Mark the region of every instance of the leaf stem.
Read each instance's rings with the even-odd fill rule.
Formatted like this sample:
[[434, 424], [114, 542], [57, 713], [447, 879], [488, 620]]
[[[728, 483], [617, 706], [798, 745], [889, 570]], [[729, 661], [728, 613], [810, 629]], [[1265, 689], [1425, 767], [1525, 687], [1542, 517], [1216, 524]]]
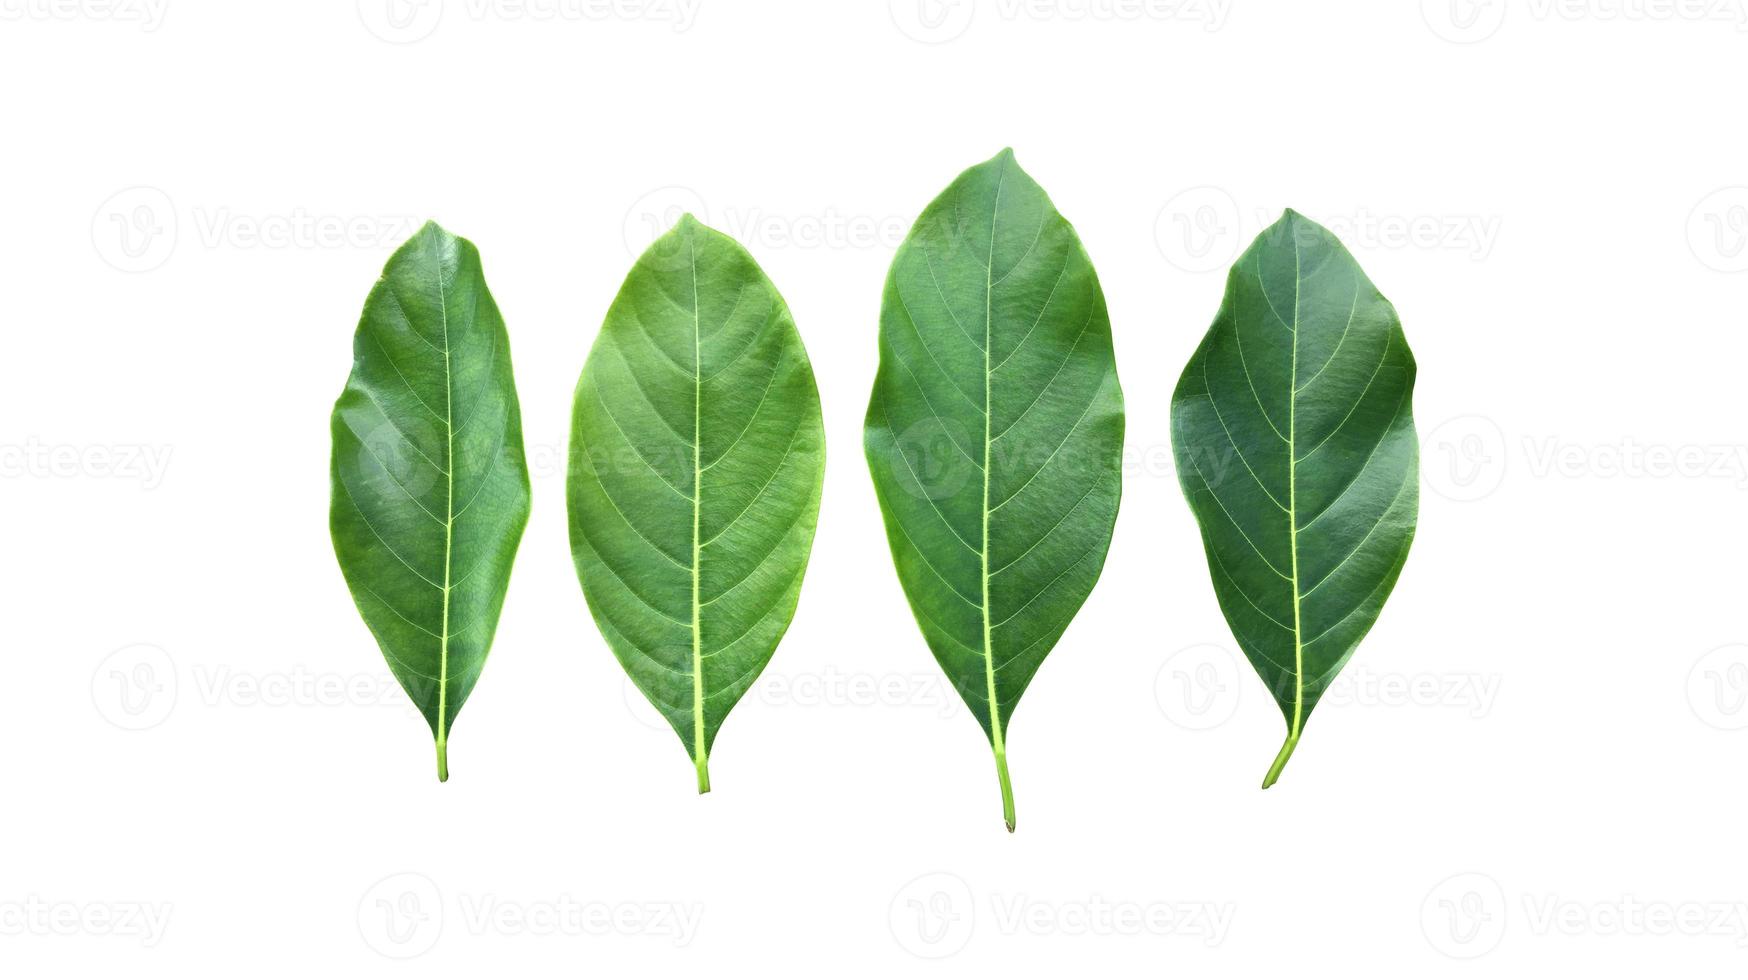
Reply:
[[1267, 789], [1276, 782], [1295, 749], [1300, 737], [1300, 731], [1296, 730], [1290, 732], [1267, 774], [1261, 788]]
[[995, 757], [1003, 804], [1003, 814], [1007, 830], [1013, 834], [1016, 825], [1014, 800], [1005, 752], [1005, 746], [998, 745], [995, 749]]
[[436, 741], [438, 776], [440, 782], [446, 782], [448, 778], [447, 747], [446, 737], [439, 737]]
[[710, 792], [710, 784], [708, 770], [708, 755], [699, 754], [695, 759], [698, 784], [698, 791], [701, 796]]

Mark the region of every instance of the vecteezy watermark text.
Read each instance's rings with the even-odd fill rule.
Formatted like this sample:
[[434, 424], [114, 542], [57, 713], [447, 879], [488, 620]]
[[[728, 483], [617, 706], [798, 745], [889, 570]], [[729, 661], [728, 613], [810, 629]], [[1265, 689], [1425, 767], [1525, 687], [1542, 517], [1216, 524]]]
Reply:
[[683, 215], [690, 213], [699, 221], [718, 229], [754, 249], [791, 248], [813, 250], [894, 249], [903, 242], [912, 220], [902, 215], [864, 215], [828, 207], [815, 213], [776, 213], [756, 207], [723, 206], [712, 208], [698, 191], [682, 185], [667, 185], [643, 193], [627, 209], [621, 225], [627, 252], [634, 257], [642, 254], [652, 242], [674, 227]]
[[940, 959], [957, 954], [970, 943], [982, 914], [1000, 935], [1040, 935], [1078, 937], [1155, 936], [1195, 939], [1210, 947], [1224, 942], [1234, 919], [1235, 905], [1230, 902], [1111, 898], [1098, 895], [1066, 897], [1037, 897], [1018, 892], [991, 892], [980, 897], [964, 878], [946, 871], [917, 876], [896, 891], [888, 909], [888, 925], [897, 945], [919, 958]]
[[44, 442], [33, 437], [19, 444], [0, 444], [0, 479], [111, 479], [136, 481], [144, 490], [152, 490], [161, 485], [171, 459], [172, 447], [168, 445], [118, 444], [72, 444]]
[[1474, 44], [1495, 36], [1510, 18], [1524, 18], [1534, 22], [1617, 22], [1636, 24], [1655, 22], [1699, 22], [1732, 25], [1737, 31], [1748, 29], [1748, 5], [1741, 0], [1421, 0], [1421, 14], [1428, 27], [1440, 38], [1457, 44]]
[[20, 900], [0, 901], [0, 937], [36, 936], [41, 937], [111, 937], [137, 940], [142, 947], [153, 948], [162, 941], [171, 916], [172, 906], [167, 902], [98, 901], [59, 901], [33, 895]]
[[167, 192], [152, 186], [135, 186], [114, 193], [97, 207], [90, 226], [92, 243], [100, 259], [119, 271], [137, 273], [158, 269], [171, 259], [182, 239], [185, 226], [194, 228], [196, 245], [209, 250], [242, 250], [339, 249], [386, 250], [410, 236], [422, 222], [414, 215], [325, 213], [298, 206], [283, 211], [247, 212], [225, 205], [195, 205], [184, 212]]
[[[1492, 714], [1502, 687], [1501, 675], [1472, 672], [1381, 672], [1363, 664], [1350, 666], [1331, 680], [1321, 693], [1319, 704], [1382, 708], [1416, 708], [1455, 711], [1477, 721]], [[1163, 714], [1180, 727], [1191, 730], [1212, 730], [1235, 716], [1244, 687], [1250, 683], [1239, 656], [1221, 644], [1203, 643], [1177, 650], [1163, 662], [1154, 679], [1154, 700]]]
[[[376, 707], [416, 714], [417, 709], [393, 674], [386, 670], [346, 673], [315, 671], [298, 664], [282, 670], [239, 670], [227, 664], [197, 663], [190, 668], [191, 686], [198, 704], [206, 709], [251, 709]], [[169, 719], [183, 699], [184, 679], [175, 658], [158, 646], [140, 643], [123, 647], [108, 654], [97, 664], [91, 679], [92, 701], [99, 714], [116, 727], [132, 732], [156, 727]]]
[[[1281, 212], [1261, 207], [1247, 212], [1231, 193], [1220, 187], [1205, 185], [1181, 190], [1162, 206], [1155, 220], [1155, 242], [1162, 255], [1176, 268], [1191, 272], [1223, 271], [1230, 266], [1244, 244], [1274, 224]], [[1322, 214], [1310, 216], [1355, 249], [1409, 249], [1452, 252], [1478, 262], [1488, 258], [1498, 242], [1503, 221], [1500, 215], [1469, 213], [1391, 214], [1362, 207], [1348, 214]]]
[[1578, 898], [1547, 891], [1520, 893], [1513, 902], [1500, 882], [1488, 874], [1470, 872], [1451, 876], [1433, 887], [1421, 904], [1422, 933], [1431, 947], [1455, 959], [1474, 959], [1494, 951], [1510, 932], [1517, 931], [1534, 938], [1600, 936], [1711, 938], [1729, 940], [1736, 948], [1748, 948], [1748, 901], [1650, 898], [1628, 893], [1599, 897]]
[[691, 945], [701, 928], [705, 907], [700, 902], [577, 899], [568, 893], [533, 899], [503, 897], [492, 893], [459, 893], [452, 910], [438, 885], [427, 875], [408, 872], [386, 876], [366, 890], [357, 907], [357, 922], [361, 938], [370, 948], [391, 959], [409, 959], [430, 951], [441, 939], [448, 921], [457, 921], [469, 936], [585, 938], [610, 936], [649, 937], [680, 947]]
[[1204, 31], [1218, 31], [1226, 25], [1234, 0], [888, 0], [892, 21], [899, 31], [911, 39], [926, 44], [942, 44], [959, 38], [982, 16], [1009, 22], [1015, 21], [1122, 24], [1127, 25], [1146, 22], [1176, 22], [1200, 25]]
[[163, 24], [169, 0], [0, 0], [0, 22], [73, 22], [80, 21], [137, 24], [143, 32], [154, 32]]
[[1429, 489], [1448, 499], [1461, 502], [1477, 501], [1493, 494], [1503, 483], [1508, 471], [1523, 473], [1536, 480], [1717, 480], [1748, 490], [1748, 443], [1668, 443], [1625, 437], [1616, 441], [1586, 442], [1556, 436], [1526, 435], [1512, 440], [1498, 424], [1484, 415], [1462, 415], [1427, 428], [1421, 441], [1423, 482]]
[[676, 33], [690, 30], [696, 21], [702, 0], [357, 0], [358, 16], [367, 30], [380, 39], [395, 44], [411, 44], [431, 36], [442, 23], [448, 10], [455, 9], [468, 20], [477, 23], [486, 21], [552, 23], [592, 23], [643, 21], [670, 24]]

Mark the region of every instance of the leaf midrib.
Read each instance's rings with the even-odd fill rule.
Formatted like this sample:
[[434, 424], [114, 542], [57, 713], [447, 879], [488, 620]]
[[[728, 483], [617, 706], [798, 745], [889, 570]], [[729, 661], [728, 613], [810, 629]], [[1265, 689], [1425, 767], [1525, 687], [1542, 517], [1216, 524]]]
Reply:
[[689, 271], [691, 276], [694, 347], [694, 405], [693, 448], [694, 479], [692, 486], [692, 561], [691, 565], [692, 635], [693, 755], [698, 775], [700, 793], [708, 790], [704, 708], [701, 615], [701, 511], [703, 474], [701, 428], [702, 407], [701, 318], [697, 279], [695, 240], [689, 228], [687, 238]]
[[980, 571], [981, 587], [981, 614], [988, 705], [993, 749], [999, 761], [1005, 759], [1005, 740], [1001, 725], [992, 637], [989, 558], [990, 536], [990, 487], [993, 368], [991, 364], [993, 313], [993, 267], [1000, 202], [1007, 166], [1005, 160], [999, 169], [990, 225], [990, 239], [986, 264], [986, 294], [984, 344], [984, 426], [982, 480]]
[[444, 345], [442, 350], [445, 378], [446, 480], [444, 567], [442, 593], [442, 621], [440, 645], [438, 722], [437, 743], [439, 756], [440, 780], [447, 778], [446, 742], [447, 736], [448, 655], [450, 635], [450, 603], [452, 567], [453, 528], [455, 517], [454, 475], [456, 467], [453, 443], [454, 436], [453, 393], [451, 362], [451, 344], [448, 332], [446, 288], [443, 281], [442, 254], [440, 248], [436, 257], [435, 274]]
[[1289, 387], [1288, 473], [1289, 483], [1288, 517], [1291, 582], [1293, 602], [1294, 672], [1294, 715], [1289, 734], [1289, 744], [1302, 731], [1303, 715], [1304, 676], [1300, 580], [1297, 541], [1296, 492], [1296, 471], [1297, 453], [1296, 442], [1297, 356], [1299, 344], [1300, 294], [1302, 279], [1300, 248], [1296, 232], [1293, 237], [1295, 278], [1292, 334], [1292, 348]]

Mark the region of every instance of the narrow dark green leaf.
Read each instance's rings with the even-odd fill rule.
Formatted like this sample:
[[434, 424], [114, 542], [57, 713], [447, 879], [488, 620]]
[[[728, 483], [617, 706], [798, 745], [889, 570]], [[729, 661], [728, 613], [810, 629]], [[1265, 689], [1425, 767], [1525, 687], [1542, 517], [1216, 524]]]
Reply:
[[1288, 722], [1288, 737], [1262, 785], [1272, 785], [1289, 759], [1318, 700], [1373, 625], [1403, 566], [1414, 534], [1418, 494], [1418, 446], [1410, 408], [1416, 366], [1393, 306], [1378, 292], [1334, 234], [1290, 210], [1251, 245], [1230, 271], [1221, 310], [1183, 374], [1172, 400], [1173, 443], [1180, 482], [1200, 526], [1218, 601], [1241, 648], [1272, 692]]
[[686, 216], [639, 258], [614, 301], [584, 366], [575, 394], [568, 494], [572, 553], [589, 607], [604, 636], [632, 680], [670, 723], [693, 758], [700, 793], [709, 791], [708, 758], [724, 717], [758, 677], [793, 618], [813, 538], [823, 479], [824, 445], [820, 406], [811, 366], [789, 311], [775, 287], [740, 244]]
[[865, 447], [899, 577], [915, 617], [938, 662], [982, 726], [994, 749], [1007, 826], [1014, 829], [1013, 800], [1006, 759], [1006, 732], [1012, 712], [1032, 678], [1092, 589], [1102, 569], [1119, 503], [1124, 415], [1104, 297], [1090, 260], [1073, 229], [1006, 149], [994, 159], [965, 171], [926, 209], [895, 256], [885, 288], [881, 317], [880, 364], [865, 423]]
[[506, 331], [483, 277], [476, 248], [429, 222], [394, 254], [367, 299], [355, 336], [353, 370], [332, 414], [331, 531], [337, 558], [359, 609], [396, 677], [430, 724], [436, 740], [439, 780], [446, 780], [448, 733], [484, 666], [502, 607], [512, 562], [529, 513], [529, 485]]

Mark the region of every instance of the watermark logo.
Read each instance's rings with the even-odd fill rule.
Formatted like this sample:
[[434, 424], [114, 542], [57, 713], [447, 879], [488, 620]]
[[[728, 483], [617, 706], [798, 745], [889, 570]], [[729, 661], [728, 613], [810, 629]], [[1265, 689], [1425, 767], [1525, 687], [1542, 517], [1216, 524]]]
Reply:
[[1441, 496], [1457, 502], [1474, 502], [1485, 498], [1498, 489], [1505, 477], [1507, 453], [1505, 434], [1496, 422], [1484, 416], [1471, 414], [1450, 418], [1429, 431], [1421, 440], [1421, 471], [1423, 484]]
[[408, 44], [422, 40], [431, 35], [441, 23], [443, 12], [443, 0], [357, 0], [357, 9], [360, 20], [368, 31], [380, 39], [395, 44]]
[[627, 210], [622, 222], [622, 234], [627, 253], [634, 258], [641, 257], [663, 269], [682, 268], [689, 259], [684, 253], [645, 255], [650, 246], [670, 230], [688, 213], [703, 224], [710, 225], [709, 209], [702, 196], [694, 189], [681, 185], [669, 185], [654, 189], [640, 196]]
[[1238, 661], [1226, 648], [1217, 644], [1205, 643], [1191, 646], [1178, 651], [1165, 660], [1155, 678], [1154, 691], [1156, 702], [1167, 718], [1182, 728], [1199, 731], [1211, 729], [1224, 724], [1235, 715], [1239, 703], [1242, 678]]
[[1503, 938], [1507, 922], [1506, 899], [1501, 885], [1490, 876], [1479, 873], [1464, 873], [1451, 876], [1433, 887], [1423, 900], [1420, 916], [1422, 933], [1430, 945], [1439, 952], [1456, 959], [1471, 959], [1485, 955], [1497, 947]]
[[92, 676], [91, 691], [93, 702], [100, 714], [116, 727], [130, 731], [140, 731], [156, 727], [168, 718], [177, 703], [179, 691], [178, 674], [173, 660], [165, 650], [149, 644], [133, 644], [112, 652], [101, 661]]
[[891, 472], [899, 484], [909, 495], [933, 501], [953, 497], [977, 479], [979, 464], [973, 460], [967, 447], [980, 444], [981, 440], [973, 441], [967, 428], [956, 419], [931, 416], [909, 426], [897, 436], [891, 454], [897, 458]]
[[1191, 272], [1209, 272], [1228, 267], [1237, 256], [1242, 234], [1239, 204], [1230, 193], [1219, 187], [1205, 185], [1181, 191], [1168, 200], [1156, 216], [1154, 231], [1156, 246], [1174, 267]]
[[1748, 271], [1748, 186], [1733, 186], [1717, 190], [1700, 200], [1690, 212], [1686, 224], [1686, 239], [1692, 254], [1705, 266], [1718, 272], [1733, 273]]
[[1692, 666], [1686, 681], [1687, 698], [1694, 713], [1705, 723], [1719, 729], [1733, 731], [1748, 728], [1748, 644], [1731, 644], [1714, 649], [1703, 656]]
[[969, 29], [975, 17], [976, 9], [974, 0], [889, 0], [891, 17], [898, 30], [911, 39], [926, 44], [941, 44], [957, 39]]
[[891, 932], [900, 947], [919, 958], [938, 959], [952, 956], [964, 949], [972, 937], [975, 925], [975, 905], [970, 885], [958, 876], [944, 871], [918, 876], [900, 889], [890, 903], [888, 915]]
[[132, 273], [153, 271], [166, 263], [175, 250], [177, 239], [177, 214], [174, 203], [166, 192], [156, 187], [136, 186], [118, 191], [100, 204], [93, 216], [90, 231], [94, 247], [101, 258], [117, 270]]
[[442, 896], [435, 882], [425, 875], [408, 872], [388, 876], [369, 888], [360, 900], [357, 910], [357, 923], [361, 937], [371, 949], [390, 959], [412, 959], [425, 953], [435, 946], [443, 931], [444, 915]]
[[[666, 731], [672, 728], [670, 721], [654, 705], [648, 696], [627, 676], [623, 682], [623, 696], [627, 709], [636, 721], [653, 730]], [[689, 658], [690, 647], [686, 651]]]
[[[360, 438], [355, 460], [364, 473], [379, 472], [391, 485], [378, 487], [384, 495], [397, 496], [401, 490], [418, 505], [425, 506], [424, 496], [435, 488], [445, 472], [420, 445], [431, 447], [431, 452], [437, 452], [444, 443], [431, 424], [421, 419], [404, 423], [386, 419]], [[478, 453], [472, 457], [461, 455], [456, 458], [491, 458], [496, 444], [492, 425], [471, 427], [473, 432], [463, 438], [478, 443], [477, 434], [483, 432], [489, 444], [458, 447]], [[394, 329], [411, 329], [409, 322], [401, 318]]]
[[1421, 0], [1421, 14], [1426, 23], [1435, 34], [1447, 41], [1462, 44], [1476, 43], [1490, 38], [1503, 26], [1506, 15], [1506, 0]]

